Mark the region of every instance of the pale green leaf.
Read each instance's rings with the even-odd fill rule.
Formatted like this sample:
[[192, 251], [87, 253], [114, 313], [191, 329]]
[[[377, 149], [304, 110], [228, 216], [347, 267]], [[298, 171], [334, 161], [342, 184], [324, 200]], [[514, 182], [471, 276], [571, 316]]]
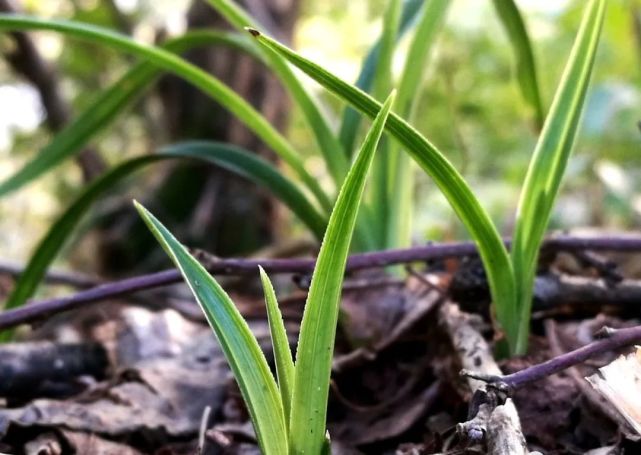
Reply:
[[[305, 88], [286, 62], [277, 54], [267, 50], [263, 55], [267, 65], [274, 71], [300, 108], [307, 121], [307, 125], [311, 128], [327, 167], [337, 186], [341, 183], [348, 169], [349, 164], [342, 145], [332, 130], [317, 101], [309, 91]], [[238, 30], [244, 30], [247, 26], [256, 27], [255, 22], [248, 13], [232, 0], [207, 0], [211, 5], [229, 22]], [[265, 52], [264, 48], [256, 47], [261, 49]]]
[[[430, 175], [468, 230], [476, 243], [485, 266], [498, 318], [506, 332], [509, 340], [516, 341], [517, 321], [515, 304], [516, 292], [512, 267], [507, 251], [499, 234], [491, 220], [474, 195], [469, 186], [448, 160], [424, 137], [399, 116], [391, 113], [386, 124], [386, 129], [412, 157], [426, 173]], [[344, 100], [366, 115], [373, 117], [380, 111], [380, 104], [365, 93], [288, 48], [254, 30], [252, 34], [265, 46], [270, 46], [332, 93]]]
[[523, 97], [533, 110], [535, 118], [535, 122], [538, 128], [542, 126], [545, 116], [543, 105], [541, 98], [533, 49], [524, 21], [514, 0], [493, 0], [494, 5], [502, 24], [505, 29], [516, 56], [516, 71], [518, 84]]
[[255, 337], [230, 298], [211, 275], [202, 266], [153, 215], [140, 205], [135, 203], [136, 207], [146, 224], [182, 274], [220, 342], [221, 347], [238, 383], [243, 398], [248, 408], [260, 448], [265, 455], [288, 455], [288, 447], [286, 425], [283, 408], [278, 388], [264, 355]]
[[271, 282], [268, 276], [262, 267], [259, 267], [261, 280], [263, 287], [265, 298], [276, 367], [279, 388], [283, 405], [286, 422], [289, 422], [294, 379], [294, 364], [282, 315], [279, 308], [276, 295]]
[[333, 352], [344, 271], [366, 178], [393, 101], [393, 94], [387, 101], [376, 118], [341, 188], [325, 234], [314, 271], [302, 321], [296, 359], [294, 389], [289, 430], [291, 452], [295, 454], [319, 454], [325, 443], [327, 404]]
[[569, 58], [529, 166], [518, 207], [512, 251], [512, 261], [518, 286], [519, 334], [516, 352], [524, 352], [527, 347], [533, 283], [536, 271], [538, 252], [550, 218], [552, 209], [560, 188], [562, 179], [572, 150], [593, 67], [606, 7], [606, 0], [591, 0], [586, 7], [582, 22]]
[[[344, 110], [340, 125], [339, 136], [340, 141], [346, 153], [351, 157], [354, 150], [357, 134], [359, 130], [361, 119], [361, 114], [350, 106], [346, 106]], [[379, 58], [382, 44], [382, 36], [376, 42], [367, 55], [364, 60], [358, 77], [355, 83], [355, 86], [370, 94]], [[396, 39], [397, 42], [411, 29], [418, 13], [425, 2], [430, 0], [405, 0], [403, 3], [402, 13]]]
[[[451, 1], [447, 0], [428, 0], [423, 6], [407, 55], [398, 90], [398, 96], [397, 111], [401, 117], [412, 122], [419, 97], [417, 93], [422, 89], [422, 79], [426, 71], [427, 62], [438, 32], [441, 28]], [[411, 240], [412, 214], [414, 207], [414, 168], [409, 155], [399, 150], [397, 144], [393, 144], [389, 151], [387, 169], [389, 174], [388, 203], [389, 210], [386, 221], [387, 227], [387, 234], [384, 245], [387, 248], [409, 247]]]

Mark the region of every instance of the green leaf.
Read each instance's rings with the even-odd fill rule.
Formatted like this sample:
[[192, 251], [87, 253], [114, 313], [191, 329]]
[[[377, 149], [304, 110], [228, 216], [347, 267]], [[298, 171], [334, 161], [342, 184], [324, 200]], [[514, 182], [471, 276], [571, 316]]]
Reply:
[[305, 223], [320, 240], [324, 233], [326, 221], [316, 210], [296, 186], [267, 161], [238, 147], [227, 144], [205, 141], [180, 143], [165, 148], [158, 154], [139, 157], [123, 162], [88, 185], [78, 197], [53, 224], [36, 248], [5, 305], [5, 310], [23, 305], [31, 297], [42, 280], [46, 271], [93, 202], [134, 172], [149, 165], [171, 159], [198, 159], [215, 164], [267, 188]]
[[503, 26], [508, 36], [516, 57], [516, 71], [518, 84], [523, 97], [533, 110], [537, 128], [541, 127], [545, 119], [545, 115], [539, 87], [533, 48], [523, 19], [518, 8], [513, 0], [493, 0], [494, 5]]
[[[205, 71], [193, 65], [176, 55], [163, 49], [139, 43], [124, 35], [96, 26], [62, 20], [49, 20], [14, 14], [0, 14], [0, 30], [29, 30], [33, 29], [54, 31], [71, 35], [84, 40], [93, 42], [132, 54], [144, 59], [155, 65], [180, 77], [191, 83], [231, 112], [268, 145], [297, 173], [301, 180], [315, 196], [323, 208], [328, 211], [331, 209], [331, 201], [318, 182], [304, 167], [302, 159], [287, 140], [257, 111], [246, 101], [226, 85]], [[15, 189], [23, 182], [10, 178], [0, 184], [0, 197]]]
[[319, 454], [325, 443], [325, 430], [330, 374], [344, 271], [366, 178], [393, 101], [393, 95], [388, 98], [375, 120], [342, 186], [330, 218], [314, 271], [302, 321], [296, 359], [294, 389], [289, 429], [291, 452], [297, 454]]
[[[426, 64], [436, 36], [442, 25], [451, 0], [430, 0], [424, 4], [415, 33], [408, 51], [398, 91], [398, 104], [397, 113], [411, 123], [414, 117], [414, 113], [419, 97], [415, 95], [421, 88], [422, 79], [425, 73]], [[411, 242], [412, 213], [414, 206], [414, 171], [409, 155], [403, 152], [395, 144], [390, 148], [387, 167], [389, 174], [388, 202], [389, 212], [386, 220], [387, 228], [387, 237], [384, 244], [386, 248], [396, 248], [409, 246]]]
[[[80, 152], [87, 143], [110, 124], [127, 107], [133, 104], [146, 90], [151, 88], [153, 82], [161, 72], [159, 68], [147, 62], [142, 62], [137, 64], [111, 86], [97, 95], [88, 107], [81, 112], [76, 118], [53, 138], [34, 158], [29, 161], [15, 174], [0, 185], [0, 195], [14, 191], [48, 171], [66, 159]], [[195, 30], [177, 38], [167, 41], [162, 47], [169, 51], [179, 53], [197, 46], [217, 44], [233, 47], [252, 55], [257, 55], [254, 47], [248, 45], [248, 41], [239, 35], [226, 32]]]
[[271, 282], [268, 276], [262, 267], [259, 267], [261, 279], [264, 291], [268, 317], [276, 367], [279, 388], [283, 405], [286, 422], [289, 422], [294, 379], [294, 364], [285, 327], [274, 290]]
[[[371, 200], [368, 206], [370, 213], [363, 212], [359, 224], [373, 231], [377, 240], [376, 247], [380, 249], [385, 247], [386, 229], [389, 214], [388, 197], [388, 190], [389, 186], [388, 177], [389, 145], [383, 137], [372, 166], [372, 182], [370, 186]], [[392, 63], [401, 12], [401, 0], [390, 0], [383, 16], [383, 32], [381, 37], [379, 55], [373, 85], [373, 91], [374, 97], [380, 99], [392, 90]], [[369, 215], [371, 219], [365, 219]]]
[[389, 0], [387, 8], [383, 16], [383, 30], [380, 41], [380, 45], [373, 83], [373, 94], [375, 98], [381, 98], [387, 94], [392, 89], [392, 65], [395, 43], [398, 32], [401, 13], [401, 0]]
[[[361, 116], [358, 111], [348, 105], [344, 110], [340, 126], [339, 135], [339, 139], [346, 153], [351, 157], [361, 121]], [[374, 77], [378, 63], [381, 46], [381, 38], [379, 38], [367, 55], [362, 65], [360, 73], [355, 84], [359, 88], [365, 92], [369, 92], [373, 84]], [[396, 40], [398, 42], [403, 36], [412, 26], [415, 19], [422, 6], [427, 0], [404, 0], [403, 8]]]
[[[326, 165], [337, 186], [341, 183], [349, 168], [349, 164], [342, 146], [333, 132], [318, 103], [309, 91], [305, 89], [301, 82], [284, 60], [277, 54], [257, 46], [256, 48], [263, 51], [266, 64], [274, 71], [300, 108], [307, 121], [314, 135]], [[207, 0], [211, 5], [229, 22], [238, 30], [244, 30], [247, 26], [255, 27], [255, 21], [241, 7], [231, 0]]]
[[[509, 340], [516, 341], [517, 321], [515, 304], [516, 292], [512, 267], [507, 251], [495, 226], [476, 198], [468, 185], [448, 160], [432, 144], [405, 121], [392, 112], [386, 124], [386, 129], [412, 157], [426, 173], [430, 175], [468, 230], [476, 243], [485, 266], [498, 318], [507, 334]], [[334, 94], [347, 102], [367, 116], [373, 117], [380, 111], [380, 104], [365, 93], [340, 79], [326, 70], [279, 43], [253, 30], [253, 35], [264, 45], [275, 49], [288, 60]]]
[[211, 275], [204, 268], [175, 238], [155, 217], [139, 204], [134, 204], [150, 230], [165, 250], [182, 274], [220, 342], [221, 347], [238, 383], [244, 400], [248, 408], [261, 451], [267, 455], [283, 455], [288, 453], [287, 433], [283, 407], [276, 383], [263, 353], [255, 337], [230, 298]]
[[512, 251], [512, 260], [518, 286], [518, 303], [520, 315], [520, 327], [516, 352], [523, 352], [527, 349], [532, 291], [539, 248], [548, 225], [554, 203], [559, 191], [564, 173], [572, 150], [593, 67], [606, 7], [606, 0], [591, 0], [586, 8], [579, 31], [529, 166], [518, 207]]

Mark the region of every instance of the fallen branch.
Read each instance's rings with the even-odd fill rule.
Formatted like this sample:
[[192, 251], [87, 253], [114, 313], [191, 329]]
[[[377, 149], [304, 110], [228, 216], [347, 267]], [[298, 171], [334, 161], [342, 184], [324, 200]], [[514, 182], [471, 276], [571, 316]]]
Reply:
[[590, 358], [604, 353], [614, 351], [641, 342], [641, 325], [629, 328], [615, 329], [604, 327], [597, 333], [598, 339], [578, 349], [559, 355], [539, 364], [535, 365], [505, 376], [497, 375], [489, 375], [468, 370], [464, 370], [462, 374], [471, 378], [492, 384], [502, 390], [514, 391], [536, 381], [584, 362]]
[[641, 280], [622, 280], [614, 285], [602, 279], [547, 273], [536, 278], [534, 291], [535, 303], [533, 308], [538, 311], [551, 309], [561, 305], [572, 305], [593, 306], [601, 308], [605, 305], [613, 305], [623, 307], [638, 308], [641, 301]]
[[100, 379], [104, 378], [109, 364], [106, 351], [101, 345], [96, 343], [80, 344], [56, 344], [49, 342], [30, 342], [0, 346], [0, 371], [2, 371], [2, 381], [0, 381], [0, 396], [15, 399], [23, 399], [36, 396], [47, 388], [54, 389], [56, 384], [72, 383], [78, 376], [90, 375]]
[[[493, 455], [508, 455], [529, 454], [515, 405], [509, 397], [500, 397], [486, 384], [468, 376], [467, 383], [473, 394], [468, 421], [457, 425], [457, 433], [469, 444], [487, 445], [487, 453]], [[439, 313], [439, 321], [448, 334], [464, 369], [474, 369], [489, 377], [501, 376], [501, 371], [491, 353], [490, 347], [473, 323], [473, 317], [459, 310], [458, 305], [447, 302], [441, 306]]]
[[[618, 425], [619, 429], [625, 433], [626, 437], [630, 435], [632, 430], [626, 420], [588, 383], [577, 367], [569, 367], [568, 372], [569, 376], [585, 399], [590, 406], [608, 418], [613, 422]], [[556, 324], [553, 319], [549, 319], [544, 322], [546, 335], [552, 355], [557, 356], [562, 355], [564, 351], [561, 345], [557, 332]]]
[[592, 357], [607, 352], [614, 351], [633, 344], [641, 342], [641, 325], [629, 328], [615, 329], [605, 327], [598, 332], [600, 338], [580, 348], [555, 357], [545, 362], [535, 365], [514, 373], [494, 379], [489, 382], [499, 382], [514, 390], [522, 387], [530, 383], [559, 372], [583, 362]]
[[[35, 321], [53, 314], [73, 309], [91, 303], [110, 299], [149, 289], [170, 285], [181, 281], [180, 273], [174, 269], [163, 271], [108, 283], [64, 297], [32, 302], [25, 306], [0, 313], [0, 330]], [[475, 245], [471, 242], [455, 242], [451, 243], [432, 244], [404, 249], [387, 250], [353, 255], [348, 259], [347, 272], [370, 268], [378, 268], [391, 265], [430, 261], [454, 257], [472, 256], [478, 254]], [[259, 264], [270, 274], [289, 273], [307, 274], [313, 271], [316, 260], [312, 258], [280, 259], [222, 259], [205, 254], [200, 254], [200, 258], [207, 269], [212, 273], [220, 275], [256, 275]], [[611, 251], [628, 252], [641, 251], [641, 236], [576, 237], [568, 236], [558, 236], [544, 241], [543, 249], [558, 251]]]

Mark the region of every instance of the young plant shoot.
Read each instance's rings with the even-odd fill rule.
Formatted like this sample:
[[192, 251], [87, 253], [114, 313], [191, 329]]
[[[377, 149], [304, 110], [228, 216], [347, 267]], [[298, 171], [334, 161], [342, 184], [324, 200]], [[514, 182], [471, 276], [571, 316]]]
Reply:
[[[512, 353], [521, 354], [527, 350], [532, 290], [536, 272], [538, 253], [573, 145], [593, 66], [605, 11], [606, 0], [591, 0], [586, 6], [581, 25], [529, 167], [517, 212], [514, 241], [510, 255], [506, 249], [496, 227], [464, 179], [438, 149], [400, 117], [392, 113], [386, 126], [389, 133], [434, 181], [445, 196], [477, 244], [487, 274], [496, 316], [503, 330]], [[252, 35], [264, 46], [280, 54], [331, 92], [371, 118], [380, 110], [380, 104], [367, 94], [274, 40], [252, 30]]]
[[[360, 132], [360, 114], [347, 105], [338, 133], [333, 131], [320, 103], [304, 86], [282, 55], [248, 37], [242, 29], [247, 26], [258, 26], [253, 18], [232, 0], [207, 0], [239, 32], [195, 29], [168, 40], [158, 47], [138, 43], [129, 37], [101, 27], [67, 20], [44, 19], [12, 14], [0, 14], [0, 31], [39, 30], [54, 32], [131, 54], [142, 59], [112, 85], [104, 90], [41, 150], [14, 173], [0, 181], [0, 198], [20, 189], [78, 153], [148, 90], [163, 71], [173, 73], [197, 87], [228, 110], [266, 143], [292, 171], [292, 181], [271, 169], [269, 163], [261, 163], [241, 155], [220, 157], [221, 144], [199, 145], [198, 156], [208, 148], [206, 159], [265, 187], [294, 213], [320, 242], [335, 196], [334, 188], [325, 189], [304, 169], [303, 159], [290, 142], [272, 127], [269, 122], [220, 80], [180, 58], [177, 54], [196, 48], [214, 45], [230, 47], [264, 63], [280, 81], [300, 110], [313, 136], [328, 173], [337, 188], [343, 180], [355, 151], [353, 145]], [[443, 0], [388, 0], [381, 37], [374, 43], [363, 64], [357, 85], [379, 99], [395, 85], [391, 67], [399, 40], [403, 35], [412, 34], [404, 67], [399, 77], [397, 110], [404, 119], [411, 120], [419, 97], [413, 95], [419, 90], [428, 64], [429, 55], [451, 2]], [[359, 251], [409, 245], [413, 199], [412, 183], [414, 171], [408, 158], [396, 143], [382, 144], [373, 164], [372, 183], [367, 189], [352, 248]], [[19, 307], [32, 297], [46, 270], [77, 226], [83, 213], [89, 210], [98, 199], [134, 170], [163, 160], [166, 155], [158, 159], [142, 155], [120, 163], [95, 185], [90, 185], [40, 241], [5, 308]], [[521, 16], [513, 0], [495, 0], [494, 3], [517, 56], [518, 79], [525, 99], [534, 106], [538, 119], [541, 110], [532, 50]], [[498, 296], [511, 292], [496, 284], [504, 278], [500, 274], [490, 280]], [[194, 148], [193, 143], [176, 143], [170, 149], [188, 151]], [[192, 153], [181, 153], [175, 158], [192, 159]], [[372, 103], [369, 114], [378, 112], [377, 103]]]
[[216, 281], [151, 213], [136, 203], [136, 207], [151, 231], [181, 272], [219, 340], [248, 408], [260, 448], [265, 455], [302, 454], [320, 454], [327, 450], [326, 425], [327, 402], [333, 352], [344, 271], [366, 178], [394, 99], [393, 93], [380, 109], [340, 190], [325, 233], [313, 275], [302, 321], [295, 364], [293, 363], [285, 329], [278, 307], [275, 294], [266, 273], [259, 271], [264, 287], [278, 379], [277, 385], [255, 337], [230, 298]]
[[[356, 228], [355, 248], [360, 250], [406, 245], [409, 240], [412, 171], [405, 152], [434, 180], [476, 243], [487, 274], [495, 314], [513, 354], [527, 350], [532, 294], [540, 245], [544, 237], [572, 149], [593, 66], [607, 1], [593, 0], [586, 2], [582, 23], [547, 116], [544, 111], [535, 71], [534, 56], [524, 23], [513, 0], [494, 0], [495, 7], [517, 57], [517, 79], [524, 99], [532, 109], [537, 127], [544, 124], [528, 169], [517, 212], [512, 249], [508, 252], [496, 227], [466, 181], [443, 154], [409, 124], [430, 48], [451, 2], [443, 1], [389, 0], [382, 35], [365, 62], [359, 85], [379, 95], [394, 85], [389, 67], [398, 38], [409, 30], [415, 31], [409, 47], [410, 56], [400, 77], [398, 115], [391, 114], [385, 127], [396, 142], [387, 144], [374, 165], [374, 180]], [[329, 174], [337, 185], [342, 181], [352, 156], [352, 146], [360, 121], [354, 110], [348, 110], [338, 135], [332, 131], [322, 109], [286, 62], [291, 62], [360, 113], [373, 118], [381, 112], [381, 104], [364, 91], [341, 80], [319, 66], [252, 28], [255, 40], [229, 32], [191, 31], [158, 47], [140, 43], [126, 36], [97, 26], [70, 21], [43, 19], [13, 14], [0, 14], [0, 31], [50, 30], [121, 51], [143, 59], [109, 89], [99, 94], [85, 111], [21, 168], [0, 182], [0, 198], [21, 188], [79, 152], [101, 130], [146, 89], [162, 70], [180, 76], [222, 105], [266, 143], [293, 172], [296, 184], [282, 177], [268, 164], [247, 157], [245, 153], [222, 152], [222, 145], [211, 145], [206, 158], [202, 146], [193, 154], [194, 144], [175, 144], [183, 158], [207, 159], [265, 186], [286, 204], [320, 241], [335, 197], [333, 189], [326, 191], [304, 166], [304, 160], [293, 145], [244, 99], [219, 80], [175, 54], [181, 51], [211, 43], [231, 46], [264, 62], [279, 77], [309, 124]], [[77, 225], [80, 216], [98, 197], [135, 169], [162, 159], [139, 157], [125, 162], [87, 189], [59, 220], [66, 228], [61, 231], [57, 223], [38, 245], [7, 306], [19, 307], [32, 296], [46, 269]], [[237, 30], [253, 22], [250, 16], [231, 0], [208, 0]]]

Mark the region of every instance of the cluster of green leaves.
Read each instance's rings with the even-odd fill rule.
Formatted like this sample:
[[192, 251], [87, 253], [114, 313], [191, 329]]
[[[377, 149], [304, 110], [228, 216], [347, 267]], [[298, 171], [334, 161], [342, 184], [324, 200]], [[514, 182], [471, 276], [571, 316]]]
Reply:
[[[148, 88], [160, 71], [172, 72], [195, 85], [241, 120], [278, 154], [301, 182], [297, 185], [267, 162], [231, 145], [208, 142], [182, 143], [153, 154], [123, 162], [87, 187], [63, 214], [41, 242], [9, 300], [8, 307], [22, 305], [31, 294], [83, 214], [98, 197], [136, 169], [167, 159], [198, 159], [213, 162], [269, 188], [323, 241], [304, 312], [295, 364], [292, 357], [273, 288], [266, 274], [261, 270], [274, 349], [278, 383], [274, 380], [262, 351], [245, 322], [225, 292], [164, 226], [142, 207], [137, 206], [144, 220], [183, 274], [218, 337], [246, 400], [261, 448], [267, 454], [301, 453], [316, 454], [328, 449], [325, 430], [327, 396], [343, 275], [354, 229], [360, 248], [397, 245], [408, 241], [412, 182], [411, 157], [436, 183], [474, 239], [486, 268], [496, 314], [513, 352], [524, 352], [527, 345], [531, 299], [539, 247], [544, 235], [574, 141], [594, 61], [605, 10], [605, 0], [589, 0], [579, 32], [547, 117], [540, 98], [532, 50], [520, 15], [512, 0], [493, 0], [516, 52], [519, 87], [543, 129], [528, 170], [519, 205], [511, 253], [505, 248], [498, 231], [464, 179], [438, 149], [408, 123], [415, 107], [413, 94], [420, 82], [430, 46], [449, 2], [441, 0], [414, 1], [389, 0], [381, 38], [368, 57], [357, 86], [344, 82], [320, 66], [251, 28], [255, 41], [244, 35], [206, 31], [191, 32], [160, 47], [143, 45], [112, 31], [85, 24], [12, 15], [0, 15], [0, 30], [51, 30], [108, 46], [138, 56], [143, 60], [103, 93], [24, 168], [0, 184], [0, 197], [18, 189], [76, 153]], [[222, 82], [177, 56], [175, 52], [210, 43], [232, 46], [261, 60], [275, 72], [303, 111], [336, 186], [342, 186], [337, 196], [325, 191], [303, 165], [302, 157], [260, 114]], [[351, 106], [344, 114], [339, 134], [334, 134], [317, 103], [303, 87], [286, 62], [293, 64]], [[398, 115], [390, 112], [392, 96], [383, 105], [376, 100], [392, 88], [391, 63], [396, 41], [413, 23], [415, 32], [398, 88]], [[230, 0], [209, 0], [237, 28], [253, 24], [251, 18]], [[355, 158], [352, 152], [360, 125], [359, 113], [375, 120]], [[357, 214], [371, 163], [374, 175], [360, 219]], [[385, 140], [378, 155], [373, 154], [385, 128], [393, 142]]]
[[[268, 144], [294, 173], [297, 183], [279, 174], [273, 166], [263, 160], [248, 158], [247, 152], [215, 143], [198, 145], [198, 153], [190, 153], [195, 144], [177, 144], [170, 149], [179, 154], [161, 152], [153, 157], [136, 157], [121, 163], [98, 181], [86, 188], [58, 219], [37, 246], [5, 308], [19, 307], [34, 293], [46, 270], [73, 232], [83, 215], [97, 199], [136, 169], [171, 158], [207, 160], [223, 167], [267, 188], [292, 211], [320, 241], [335, 194], [320, 187], [318, 180], [305, 169], [302, 158], [290, 143], [244, 100], [219, 80], [180, 58], [178, 54], [197, 47], [217, 45], [232, 47], [261, 61], [277, 75], [303, 113], [316, 141], [317, 147], [336, 186], [342, 182], [353, 156], [354, 144], [360, 130], [361, 118], [357, 111], [346, 107], [338, 133], [334, 133], [318, 102], [308, 93], [282, 57], [268, 48], [259, 46], [245, 34], [212, 30], [192, 30], [157, 47], [144, 45], [104, 28], [70, 21], [48, 20], [16, 15], [0, 15], [0, 30], [49, 30], [135, 55], [141, 60], [112, 85], [99, 94], [75, 119], [18, 171], [0, 183], [0, 198], [23, 187], [79, 152], [148, 90], [162, 72], [171, 72], [189, 81], [236, 116]], [[414, 93], [420, 84], [430, 48], [450, 2], [439, 0], [390, 0], [382, 35], [366, 58], [357, 85], [379, 97], [392, 88], [391, 63], [396, 44], [404, 34], [413, 29], [414, 35], [398, 88], [400, 114], [410, 117], [415, 107]], [[385, 143], [375, 162], [375, 180], [369, 187], [364, 210], [358, 221], [356, 248], [361, 250], [408, 245], [413, 203], [413, 170], [408, 158], [395, 143]], [[511, 0], [494, 0], [506, 23], [517, 24], [510, 27], [519, 59], [519, 79], [522, 87], [536, 87], [536, 80], [526, 76], [534, 73], [529, 42], [518, 11]], [[239, 31], [255, 21], [232, 0], [209, 0], [212, 6]], [[538, 100], [538, 92], [534, 89], [528, 99]]]
[[273, 287], [266, 273], [259, 269], [264, 289], [275, 360], [278, 384], [274, 379], [258, 343], [232, 301], [211, 275], [205, 270], [155, 217], [138, 204], [138, 210], [150, 229], [184, 276], [218, 338], [247, 404], [261, 450], [267, 455], [296, 454], [318, 454], [326, 452], [327, 441], [325, 427], [330, 376], [344, 271], [366, 178], [393, 101], [393, 94], [387, 100], [376, 117], [340, 190], [324, 236], [309, 290], [300, 331], [295, 364], [292, 357], [286, 332]]
[[[387, 130], [433, 180], [447, 199], [476, 242], [487, 274], [497, 318], [505, 332], [510, 350], [514, 353], [523, 353], [527, 350], [532, 292], [539, 251], [572, 149], [593, 66], [605, 12], [606, 0], [591, 0], [586, 7], [581, 25], [563, 75], [557, 89], [528, 169], [517, 212], [514, 240], [511, 252], [507, 251], [496, 228], [466, 182], [440, 151], [399, 116], [392, 114], [386, 126]], [[283, 56], [331, 92], [368, 116], [376, 115], [380, 105], [375, 99], [277, 42], [261, 34], [256, 34], [258, 41]]]
[[[0, 15], [0, 30], [50, 30], [113, 48], [139, 57], [141, 61], [104, 92], [15, 175], [0, 183], [0, 197], [15, 191], [75, 154], [145, 92], [162, 70], [187, 80], [230, 111], [276, 152], [298, 179], [297, 184], [280, 174], [272, 165], [243, 151], [223, 144], [178, 144], [169, 151], [125, 161], [86, 189], [62, 215], [40, 243], [8, 302], [9, 307], [21, 306], [31, 295], [81, 217], [98, 197], [137, 168], [169, 158], [205, 159], [227, 168], [271, 189], [320, 240], [336, 196], [320, 187], [318, 179], [306, 170], [301, 155], [266, 119], [224, 83], [176, 55], [195, 46], [214, 44], [232, 46], [264, 62], [280, 79], [304, 114], [329, 172], [338, 187], [347, 173], [360, 127], [359, 113], [374, 117], [381, 109], [377, 98], [392, 88], [391, 63], [395, 46], [402, 34], [414, 29], [406, 63], [398, 84], [398, 115], [392, 115], [386, 127], [395, 141], [385, 141], [374, 163], [374, 176], [363, 212], [357, 221], [357, 248], [364, 249], [406, 245], [409, 240], [413, 173], [409, 156], [430, 175], [476, 241], [487, 272], [497, 317], [506, 333], [512, 352], [522, 352], [526, 349], [531, 295], [539, 246], [545, 231], [573, 143], [590, 75], [605, 7], [603, 0], [590, 0], [564, 75], [560, 83], [531, 162], [518, 211], [514, 243], [511, 254], [505, 249], [497, 230], [463, 178], [440, 151], [408, 123], [416, 106], [414, 93], [420, 84], [429, 51], [450, 1], [389, 0], [382, 35], [366, 59], [356, 87], [348, 84], [262, 34], [254, 41], [245, 34], [210, 31], [191, 31], [158, 47], [141, 44], [129, 38], [100, 27], [69, 21], [41, 19], [17, 15]], [[512, 0], [493, 0], [517, 56], [517, 79], [525, 100], [531, 105], [537, 124], [545, 117], [538, 87], [533, 54], [521, 15]], [[344, 112], [338, 135], [333, 132], [317, 101], [307, 92], [286, 61], [293, 63], [352, 106]], [[208, 0], [236, 29], [254, 24], [252, 18], [231, 0]]]

